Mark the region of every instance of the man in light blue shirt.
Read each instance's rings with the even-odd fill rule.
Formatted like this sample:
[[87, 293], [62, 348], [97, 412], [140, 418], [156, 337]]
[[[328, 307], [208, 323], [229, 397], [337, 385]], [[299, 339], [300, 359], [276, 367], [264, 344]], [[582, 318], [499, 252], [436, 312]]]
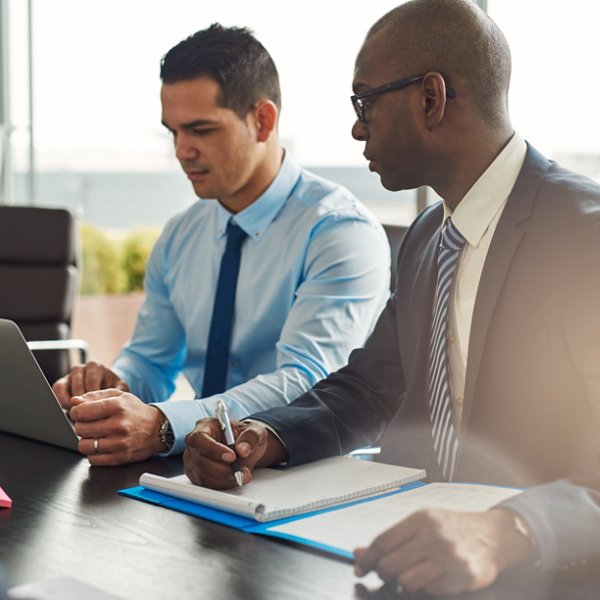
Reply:
[[[169, 222], [155, 246], [146, 269], [146, 296], [132, 338], [110, 369], [94, 362], [77, 367], [54, 385], [55, 392], [70, 415], [81, 438], [79, 448], [94, 465], [116, 465], [183, 450], [185, 437], [199, 419], [213, 414], [217, 400], [224, 400], [233, 419], [240, 419], [253, 412], [288, 403], [345, 363], [351, 350], [364, 343], [389, 293], [389, 248], [382, 228], [365, 208], [345, 189], [303, 170], [281, 146], [276, 133], [280, 99], [277, 71], [265, 48], [246, 30], [213, 25], [178, 44], [164, 56], [161, 67], [163, 124], [172, 132], [177, 157], [201, 200]], [[234, 225], [243, 231], [226, 370], [221, 393], [204, 394], [213, 310], [222, 309], [217, 290], [228, 231]], [[191, 384], [198, 399], [165, 402], [173, 392], [177, 376], [183, 372]]]

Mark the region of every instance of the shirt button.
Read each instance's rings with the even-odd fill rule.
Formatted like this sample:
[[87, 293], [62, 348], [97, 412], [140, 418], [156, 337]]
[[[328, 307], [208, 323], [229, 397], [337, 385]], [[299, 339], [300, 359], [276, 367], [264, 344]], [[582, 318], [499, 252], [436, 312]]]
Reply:
[[454, 344], [455, 342], [455, 338], [454, 334], [449, 334], [448, 337], [448, 343], [450, 344]]
[[461, 396], [460, 396], [455, 399], [455, 403], [458, 408], [462, 408], [464, 403], [464, 398]]

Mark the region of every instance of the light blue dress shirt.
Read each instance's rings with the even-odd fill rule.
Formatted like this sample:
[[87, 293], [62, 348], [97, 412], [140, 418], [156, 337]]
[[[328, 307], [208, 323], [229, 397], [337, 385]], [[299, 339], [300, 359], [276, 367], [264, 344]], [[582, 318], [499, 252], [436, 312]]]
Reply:
[[[173, 427], [176, 441], [170, 453], [183, 452], [185, 435], [191, 431], [198, 419], [213, 415], [217, 400], [224, 399], [233, 420], [291, 401], [330, 373], [344, 365], [351, 351], [364, 343], [389, 295], [390, 255], [388, 241], [380, 224], [348, 190], [300, 168], [287, 152], [279, 172], [267, 191], [248, 207], [233, 217], [217, 200], [201, 200], [169, 221], [153, 249], [146, 268], [145, 296], [131, 340], [118, 356], [112, 368], [129, 385], [131, 392], [147, 403], [158, 403]], [[225, 246], [225, 230], [230, 218], [249, 235], [243, 246], [237, 288], [226, 392], [206, 398], [165, 402], [173, 392], [177, 376], [183, 371], [197, 395], [201, 394], [209, 329], [220, 263]]]

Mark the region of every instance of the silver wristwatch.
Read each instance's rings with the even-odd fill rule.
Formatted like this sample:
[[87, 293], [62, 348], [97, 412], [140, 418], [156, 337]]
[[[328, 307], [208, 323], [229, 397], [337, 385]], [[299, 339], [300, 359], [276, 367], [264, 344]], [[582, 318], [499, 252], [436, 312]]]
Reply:
[[174, 444], [174, 434], [169, 419], [163, 414], [164, 417], [161, 423], [158, 433], [160, 440], [164, 447], [163, 452], [169, 452], [172, 448]]

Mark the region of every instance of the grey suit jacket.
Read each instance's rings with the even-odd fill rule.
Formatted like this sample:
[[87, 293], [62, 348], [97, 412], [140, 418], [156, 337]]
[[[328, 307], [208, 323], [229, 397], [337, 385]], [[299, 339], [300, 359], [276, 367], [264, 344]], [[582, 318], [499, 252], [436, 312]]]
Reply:
[[[600, 405], [600, 186], [549, 161], [529, 146], [524, 164], [494, 234], [477, 293], [470, 335], [463, 418], [455, 479], [525, 487], [526, 491], [505, 504], [527, 518], [537, 539], [544, 567], [554, 568], [600, 555], [600, 430], [594, 409]], [[426, 468], [430, 480], [444, 480], [433, 451], [427, 396], [427, 372], [437, 253], [443, 211], [440, 203], [422, 212], [408, 231], [399, 252], [397, 287], [364, 348], [353, 351], [348, 365], [287, 406], [252, 415], [274, 427], [289, 450], [289, 464], [298, 464], [380, 441], [383, 462]]]

